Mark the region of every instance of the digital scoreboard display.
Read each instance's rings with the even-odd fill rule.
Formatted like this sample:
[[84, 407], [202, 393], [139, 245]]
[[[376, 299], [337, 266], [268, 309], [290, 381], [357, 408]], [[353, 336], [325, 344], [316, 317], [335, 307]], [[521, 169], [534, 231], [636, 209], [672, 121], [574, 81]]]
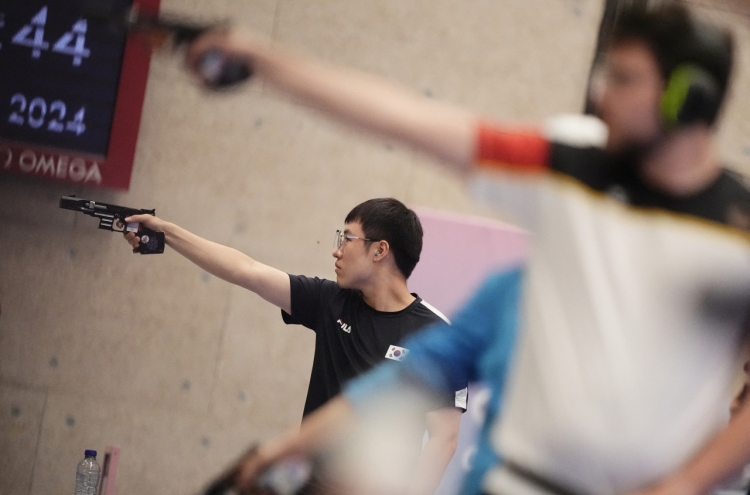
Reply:
[[[87, 19], [85, 6], [92, 0], [0, 0], [0, 170], [96, 186], [126, 189], [129, 185], [147, 77], [150, 54], [146, 45], [128, 37], [123, 29], [114, 29], [109, 23]], [[127, 11], [135, 2], [140, 10], [154, 13], [158, 12], [158, 0], [98, 0], [118, 12]]]

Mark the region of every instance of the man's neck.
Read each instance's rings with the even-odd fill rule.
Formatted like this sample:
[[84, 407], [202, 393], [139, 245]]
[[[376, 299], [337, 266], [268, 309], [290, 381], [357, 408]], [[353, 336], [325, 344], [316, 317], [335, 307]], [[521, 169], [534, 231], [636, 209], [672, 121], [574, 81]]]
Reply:
[[705, 189], [713, 183], [721, 173], [721, 168], [714, 143], [712, 130], [704, 126], [695, 126], [678, 131], [668, 136], [645, 155], [640, 166], [640, 176], [649, 185], [671, 196], [689, 196], [697, 193]]
[[361, 289], [364, 302], [369, 306], [378, 311], [387, 312], [396, 312], [404, 309], [414, 302], [415, 298], [409, 291], [406, 281], [401, 277], [384, 277], [386, 278], [376, 280], [367, 286]]

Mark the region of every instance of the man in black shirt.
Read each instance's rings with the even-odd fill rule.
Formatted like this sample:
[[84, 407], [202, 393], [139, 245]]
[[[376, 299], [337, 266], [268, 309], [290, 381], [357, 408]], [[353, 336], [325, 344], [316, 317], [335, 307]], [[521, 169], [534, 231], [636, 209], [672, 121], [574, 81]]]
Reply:
[[[397, 346], [414, 332], [445, 317], [415, 294], [410, 294], [413, 300], [403, 309], [395, 311], [380, 311], [367, 304], [361, 292], [343, 288], [338, 284], [328, 280], [290, 275], [292, 299], [292, 313], [283, 313], [284, 321], [289, 324], [300, 324], [316, 331], [316, 347], [304, 415], [311, 413], [340, 392], [343, 383], [375, 366], [386, 358], [399, 361], [408, 354], [408, 349]], [[465, 402], [460, 398], [446, 397], [445, 406], [465, 407]]]
[[[422, 227], [415, 213], [396, 199], [371, 199], [355, 207], [345, 219], [345, 231], [337, 231], [333, 254], [337, 282], [288, 274], [259, 262], [236, 250], [207, 240], [152, 215], [139, 215], [127, 218], [127, 222], [139, 222], [150, 229], [164, 232], [166, 243], [176, 251], [211, 274], [247, 289], [280, 308], [287, 324], [302, 324], [316, 332], [316, 345], [312, 372], [304, 412], [305, 416], [338, 394], [345, 382], [387, 359], [400, 361], [409, 351], [399, 346], [405, 338], [420, 329], [446, 317], [408, 290], [407, 280], [419, 260], [422, 247]], [[416, 469], [411, 493], [432, 493], [455, 450], [461, 414], [466, 407], [466, 389], [444, 398], [441, 408], [427, 413], [426, 422], [428, 437]], [[125, 238], [134, 247], [141, 241], [134, 233], [126, 233]]]

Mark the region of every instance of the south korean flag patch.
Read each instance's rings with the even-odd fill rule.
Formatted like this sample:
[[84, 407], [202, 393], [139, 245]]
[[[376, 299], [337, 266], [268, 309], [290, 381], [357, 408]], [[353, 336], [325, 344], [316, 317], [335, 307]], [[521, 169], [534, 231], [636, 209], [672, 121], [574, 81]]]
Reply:
[[389, 359], [397, 361], [402, 361], [406, 356], [409, 352], [409, 350], [405, 348], [393, 345], [391, 345], [388, 350], [385, 356], [388, 360]]

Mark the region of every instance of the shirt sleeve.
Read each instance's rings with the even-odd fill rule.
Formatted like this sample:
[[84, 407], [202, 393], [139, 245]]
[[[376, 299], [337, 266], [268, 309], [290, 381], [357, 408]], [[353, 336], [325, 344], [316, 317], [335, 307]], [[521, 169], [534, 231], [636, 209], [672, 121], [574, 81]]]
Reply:
[[517, 325], [522, 273], [521, 269], [514, 269], [489, 276], [479, 289], [453, 319], [452, 324], [440, 323], [431, 326], [403, 343], [410, 351], [408, 357], [400, 363], [387, 362], [348, 383], [343, 393], [355, 409], [365, 408], [370, 398], [408, 386], [430, 391], [440, 397], [461, 389], [469, 382], [478, 381], [482, 378], [482, 370], [492, 370], [492, 380], [503, 381], [515, 339]]
[[[581, 159], [578, 155], [568, 159], [554, 148], [564, 148], [603, 152], [608, 138], [608, 129], [601, 120], [591, 115], [571, 114], [559, 114], [548, 119], [537, 129], [525, 129], [506, 127], [484, 121], [477, 122], [477, 137], [475, 162], [477, 169], [502, 169], [519, 172], [543, 172], [553, 170], [577, 177], [580, 173], [580, 167], [589, 168], [590, 163], [580, 164]], [[601, 156], [594, 156], [596, 160], [601, 161]]]
[[290, 275], [291, 307], [291, 315], [282, 310], [282, 315], [283, 321], [287, 324], [300, 324], [315, 331], [321, 314], [321, 309], [325, 302], [336, 293], [339, 289], [338, 285], [334, 282], [316, 277], [312, 278], [300, 275]]
[[508, 128], [504, 128], [485, 122], [479, 122], [477, 129], [477, 137], [475, 165], [478, 169], [496, 169], [516, 172], [539, 173], [549, 170], [550, 142], [540, 131]]
[[514, 223], [526, 229], [535, 230], [539, 220], [540, 196], [540, 178], [549, 176], [551, 144], [540, 131], [503, 128], [481, 121], [477, 126], [477, 139], [474, 168], [467, 184], [473, 197], [477, 200], [499, 211]]

